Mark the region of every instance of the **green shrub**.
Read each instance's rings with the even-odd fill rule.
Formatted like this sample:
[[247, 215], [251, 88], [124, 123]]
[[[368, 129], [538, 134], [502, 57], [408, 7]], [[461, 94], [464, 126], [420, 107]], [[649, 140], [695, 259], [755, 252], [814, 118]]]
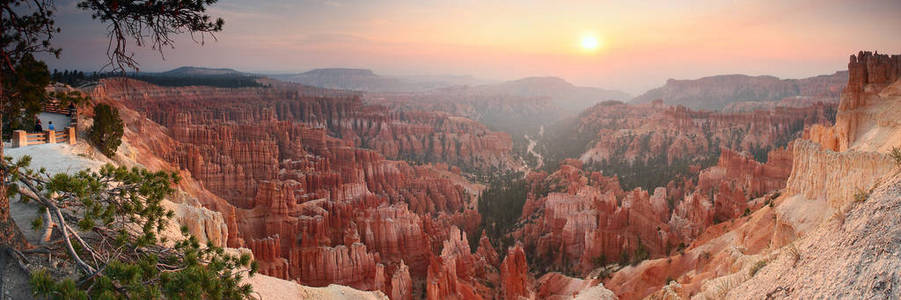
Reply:
[[792, 263], [792, 264], [793, 269], [801, 258], [801, 254], [800, 251], [794, 243], [790, 243], [787, 247], [786, 249], [787, 253], [791, 259]]
[[751, 277], [755, 276], [757, 272], [765, 266], [769, 262], [766, 260], [761, 260], [754, 264], [749, 271], [749, 277]]
[[897, 147], [893, 147], [890, 153], [889, 152], [890, 157], [894, 159], [894, 160], [898, 166], [901, 166], [901, 148]]
[[89, 139], [93, 145], [99, 149], [103, 154], [109, 157], [114, 156], [121, 142], [121, 138], [124, 132], [124, 126], [117, 109], [111, 107], [105, 104], [99, 104], [94, 109], [95, 113], [93, 125], [89, 133]]
[[603, 267], [606, 263], [607, 260], [606, 255], [602, 254], [593, 259], [593, 264], [596, 268], [601, 267]]
[[866, 201], [869, 197], [870, 196], [870, 192], [862, 189], [857, 189], [857, 191], [854, 195], [854, 200], [857, 202], [862, 202]]
[[638, 246], [634, 253], [632, 262], [630, 263], [634, 266], [641, 262], [648, 259], [650, 257], [650, 253], [649, 252], [642, 243], [640, 239], [638, 241]]

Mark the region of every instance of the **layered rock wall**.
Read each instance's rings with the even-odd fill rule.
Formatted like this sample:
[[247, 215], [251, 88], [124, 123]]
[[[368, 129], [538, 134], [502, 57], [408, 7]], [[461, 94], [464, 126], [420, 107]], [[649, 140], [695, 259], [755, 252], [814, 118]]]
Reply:
[[888, 174], [896, 168], [894, 161], [886, 155], [880, 153], [851, 151], [847, 152], [834, 152], [823, 148], [818, 144], [804, 140], [798, 140], [795, 145], [794, 152], [795, 163], [792, 169], [792, 174], [787, 182], [785, 194], [790, 195], [800, 195], [806, 199], [826, 202], [831, 209], [839, 209], [851, 202], [855, 201], [855, 193], [865, 193], [872, 189], [884, 175]]

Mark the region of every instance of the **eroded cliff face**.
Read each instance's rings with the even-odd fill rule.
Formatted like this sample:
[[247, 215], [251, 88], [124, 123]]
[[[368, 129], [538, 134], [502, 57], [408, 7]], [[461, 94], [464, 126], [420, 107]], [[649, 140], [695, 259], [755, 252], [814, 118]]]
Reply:
[[498, 281], [497, 256], [487, 237], [483, 236], [479, 244], [478, 251], [472, 251], [465, 232], [454, 226], [450, 228], [448, 239], [444, 240], [440, 256], [431, 258], [427, 279], [427, 299], [493, 299], [496, 291], [485, 284], [495, 285]]
[[[245, 247], [252, 250], [263, 274], [298, 281], [309, 286], [345, 285], [364, 290], [378, 290], [397, 299], [407, 299], [433, 293], [414, 289], [415, 282], [427, 277], [434, 260], [450, 261], [450, 278], [467, 282], [498, 280], [488, 261], [496, 268], [499, 259], [491, 248], [470, 255], [462, 228], [471, 233], [480, 222], [471, 202], [482, 187], [461, 177], [460, 168], [445, 163], [413, 165], [385, 157], [421, 154], [467, 168], [508, 167], [510, 140], [505, 134], [495, 133], [470, 120], [439, 113], [412, 112], [394, 113], [380, 107], [362, 105], [358, 98], [330, 94], [309, 96], [323, 91], [279, 88], [266, 89], [162, 88], [135, 81], [104, 81], [92, 93], [93, 98], [116, 105], [125, 117], [128, 130], [126, 136], [135, 145], [121, 151], [149, 165], [183, 170], [187, 196], [216, 214], [210, 222], [199, 222], [195, 230], [228, 247]], [[438, 255], [443, 248], [451, 249], [462, 236], [467, 250]], [[486, 261], [484, 268], [476, 269], [454, 260], [470, 262]], [[483, 285], [473, 293], [490, 294]]]
[[[414, 111], [391, 111], [380, 105], [365, 105], [356, 94], [316, 89], [284, 84], [269, 88], [224, 89], [207, 87], [163, 88], [132, 80], [125, 86], [122, 81], [106, 81], [93, 92], [111, 99], [122, 99], [129, 106], [162, 126], [173, 129], [214, 122], [234, 122], [249, 127], [240, 130], [249, 131], [257, 130], [253, 126], [278, 126], [281, 122], [283, 127], [299, 122], [313, 128], [324, 128], [326, 134], [344, 140], [348, 146], [372, 149], [392, 159], [406, 159], [427, 162], [444, 162], [464, 168], [479, 170], [491, 167], [509, 167], [512, 163], [509, 153], [513, 143], [508, 135], [491, 131], [474, 121], [440, 112]], [[184, 134], [197, 138], [215, 138], [218, 132], [192, 132], [190, 127]], [[249, 136], [246, 132], [241, 137], [246, 139], [260, 136]]]
[[784, 188], [793, 165], [791, 149], [775, 149], [768, 153], [768, 162], [760, 163], [748, 155], [722, 148], [717, 165], [701, 171], [695, 181], [689, 181], [681, 190], [671, 185], [667, 187], [673, 192], [680, 192], [684, 190], [684, 197], [676, 205], [669, 222], [681, 242], [687, 243], [699, 235], [710, 225], [737, 218], [748, 213], [764, 203], [752, 200], [764, 197], [772, 198], [770, 194]]
[[[163, 159], [156, 152], [160, 145], [172, 145], [178, 143], [164, 133], [166, 129], [148, 120], [135, 111], [122, 107], [120, 116], [126, 126], [119, 151], [111, 161], [97, 151], [92, 151], [88, 154], [92, 159], [129, 167], [138, 166], [154, 170], [161, 170], [179, 173], [182, 179], [178, 184], [172, 197], [163, 201], [163, 206], [174, 212], [173, 221], [165, 232], [171, 241], [182, 238], [179, 227], [186, 226], [189, 233], [196, 237], [203, 243], [209, 242], [220, 247], [227, 247], [229, 238], [235, 238], [239, 235], [235, 226], [233, 206], [223, 199], [205, 189], [189, 172], [179, 169], [177, 165]], [[79, 109], [78, 132], [86, 132], [92, 124], [93, 108]], [[103, 98], [92, 98], [102, 102], [110, 100]], [[118, 103], [107, 103], [120, 107]]]
[[793, 155], [796, 162], [786, 188], [787, 202], [794, 204], [806, 200], [811, 201], [817, 209], [810, 209], [813, 213], [802, 215], [796, 213], [786, 214], [791, 217], [790, 230], [804, 231], [856, 201], [858, 196], [868, 193], [881, 183], [884, 177], [894, 170], [895, 164], [886, 154], [894, 147], [901, 146], [901, 83], [901, 55], [882, 55], [862, 51], [857, 56], [852, 55], [848, 66], [850, 74], [847, 88], [843, 92], [834, 127], [814, 126], [806, 135], [810, 140], [799, 141]]
[[611, 102], [596, 105], [582, 114], [574, 130], [591, 140], [580, 155], [580, 160], [606, 165], [643, 163], [672, 164], [677, 163], [698, 164], [709, 158], [710, 154], [715, 154], [720, 147], [759, 154], [765, 153], [771, 149], [781, 146], [800, 136], [804, 128], [816, 124], [828, 124], [833, 116], [834, 104], [818, 104], [801, 108], [777, 108], [765, 111], [730, 113], [695, 111], [681, 107], [668, 106], [659, 101], [648, 104], [636, 105]]
[[783, 247], [776, 256], [752, 277], [728, 290], [726, 297], [734, 299], [757, 298], [771, 294], [775, 297], [805, 299], [828, 298], [889, 299], [899, 296], [897, 287], [901, 284], [901, 276], [897, 272], [901, 266], [901, 221], [898, 217], [901, 213], [901, 174], [895, 172], [883, 178], [883, 183], [873, 190], [867, 200], [847, 208], [842, 219], [837, 218], [822, 224], [794, 242], [791, 247]]
[[767, 164], [758, 162], [746, 154], [723, 149], [717, 165], [701, 171], [696, 178], [672, 181], [666, 186], [657, 188], [651, 193], [640, 188], [624, 191], [615, 177], [604, 176], [599, 172], [585, 171], [578, 160], [567, 160], [555, 173], [548, 175], [536, 173], [529, 176], [534, 188], [524, 207], [520, 227], [511, 235], [522, 242], [538, 269], [574, 272], [583, 275], [599, 267], [613, 263], [625, 263], [669, 255], [672, 251], [692, 241], [712, 225], [739, 217], [763, 205], [767, 195], [783, 188], [792, 166], [789, 150], [779, 149], [770, 152]]
[[[821, 126], [810, 129], [810, 139], [833, 151], [844, 151], [855, 147], [860, 150], [886, 152], [892, 146], [896, 146], [900, 143], [897, 129], [901, 128], [896, 113], [899, 109], [898, 97], [901, 93], [901, 84], [896, 83], [901, 76], [901, 55], [883, 55], [862, 51], [857, 55], [852, 55], [848, 66], [850, 74], [847, 87], [843, 92], [835, 124], [831, 127]], [[870, 147], [875, 144], [883, 147]]]
[[870, 191], [880, 178], [894, 169], [894, 162], [886, 155], [876, 152], [865, 152], [857, 151], [835, 152], [825, 149], [818, 144], [805, 140], [798, 140], [792, 155], [796, 158], [796, 163], [786, 187], [785, 195], [793, 195], [822, 203], [831, 211], [839, 209], [853, 201], [856, 193]]

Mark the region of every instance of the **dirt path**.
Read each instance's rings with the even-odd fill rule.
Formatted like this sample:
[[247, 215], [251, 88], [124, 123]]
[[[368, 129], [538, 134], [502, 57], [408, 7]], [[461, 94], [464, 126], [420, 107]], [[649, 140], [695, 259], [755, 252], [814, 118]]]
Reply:
[[537, 144], [537, 142], [527, 135], [523, 136], [528, 140], [529, 144], [527, 148], [527, 151], [538, 158], [538, 163], [535, 169], [540, 169], [543, 165], [543, 158], [540, 153], [536, 152], [534, 149]]

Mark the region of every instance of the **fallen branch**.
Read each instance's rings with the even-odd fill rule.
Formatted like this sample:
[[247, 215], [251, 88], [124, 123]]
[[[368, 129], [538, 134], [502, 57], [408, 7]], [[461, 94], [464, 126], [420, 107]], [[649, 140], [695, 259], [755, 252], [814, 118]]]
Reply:
[[[73, 258], [81, 270], [88, 274], [94, 273], [96, 269], [84, 262], [74, 249], [70, 238], [67, 224], [60, 209], [54, 204], [52, 200], [48, 199], [39, 193], [39, 191], [29, 179], [28, 181], [29, 176], [23, 176], [20, 174], [18, 181], [22, 183], [27, 187], [31, 194], [25, 193], [20, 193], [36, 201], [48, 209], [49, 213], [56, 216], [58, 224], [60, 224], [59, 228], [63, 234], [62, 234], [68, 254]], [[73, 231], [72, 234], [77, 237], [80, 242], [83, 242], [76, 232]], [[88, 246], [84, 242], [83, 245]]]

